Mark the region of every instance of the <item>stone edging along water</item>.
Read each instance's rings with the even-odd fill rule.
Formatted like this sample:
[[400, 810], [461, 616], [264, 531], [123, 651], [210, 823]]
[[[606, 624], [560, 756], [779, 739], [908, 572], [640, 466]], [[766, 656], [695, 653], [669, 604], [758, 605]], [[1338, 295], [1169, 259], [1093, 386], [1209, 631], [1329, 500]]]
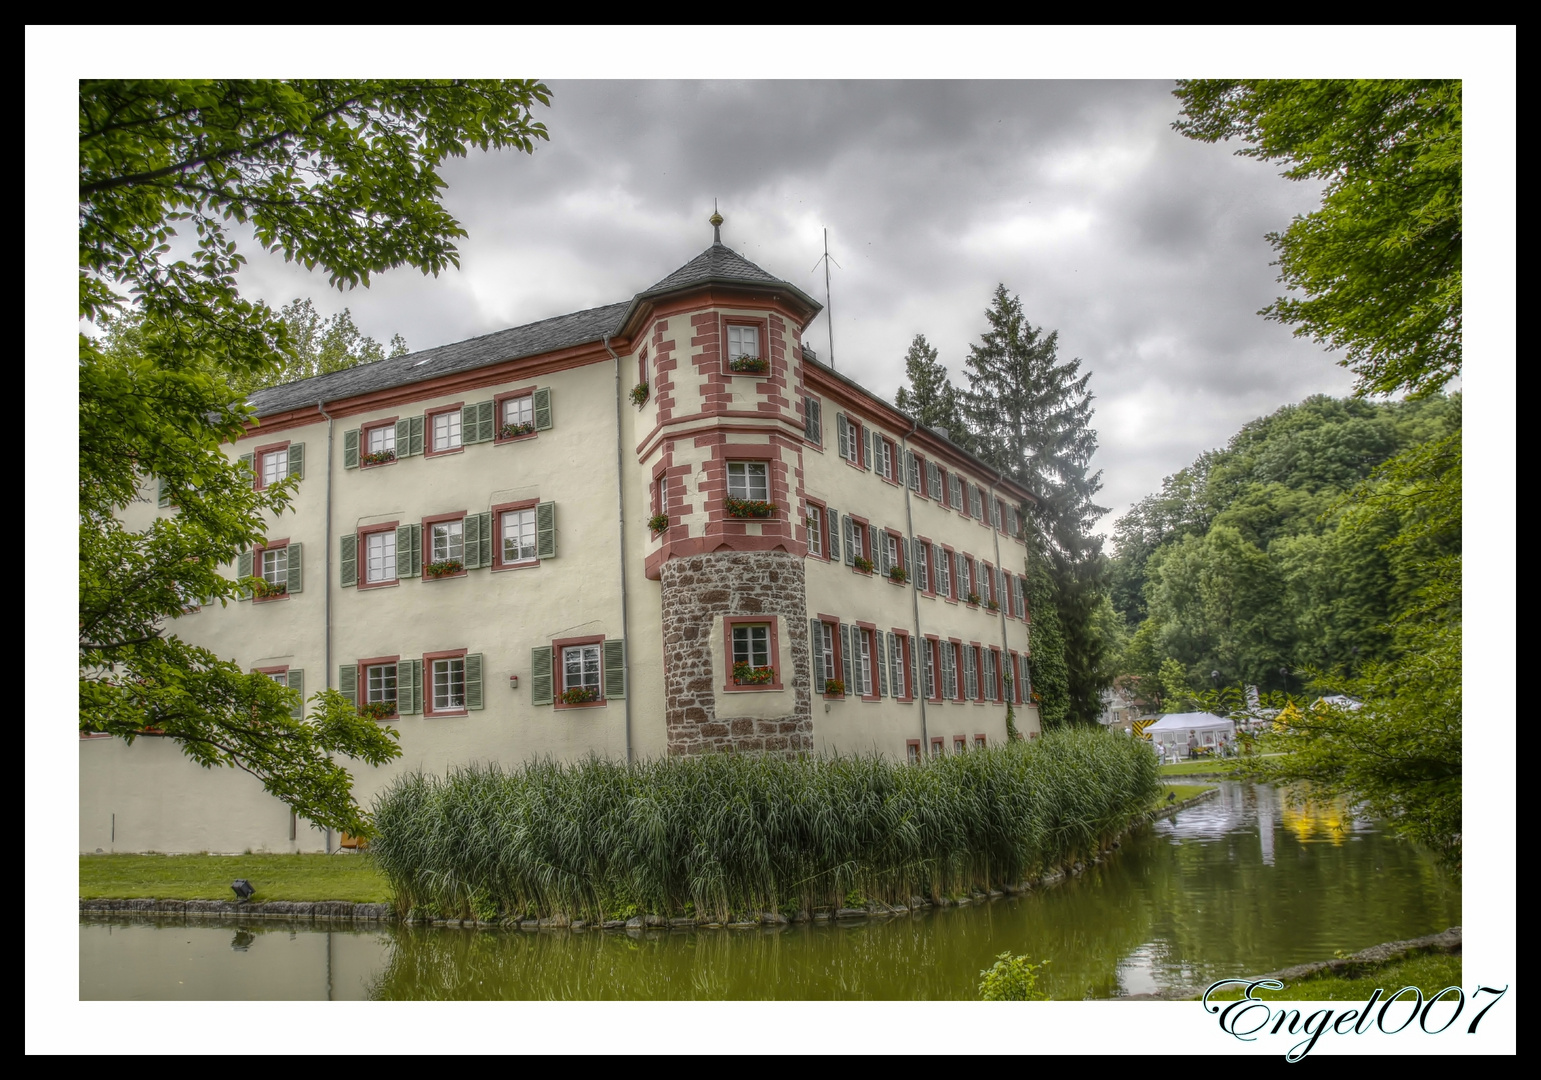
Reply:
[[[1341, 958], [1298, 965], [1256, 977], [1256, 979], [1275, 979], [1288, 985], [1322, 973], [1352, 974], [1353, 969], [1369, 964], [1378, 965], [1420, 954], [1433, 952], [1460, 953], [1462, 949], [1462, 927], [1456, 926], [1439, 933], [1408, 940], [1379, 944]], [[1166, 989], [1150, 994], [1127, 995], [1116, 1000], [1192, 1000], [1201, 998], [1205, 987], [1183, 987]]]
[[[1087, 864], [1077, 863], [1065, 869], [1051, 872], [1034, 881], [964, 897], [933, 900], [917, 896], [911, 897], [907, 906], [872, 905], [867, 908], [842, 908], [831, 911], [802, 912], [792, 918], [768, 911], [752, 922], [728, 923], [652, 915], [595, 923], [557, 918], [480, 922], [475, 920], [407, 919], [402, 921], [444, 926], [517, 928], [522, 930], [597, 929], [742, 928], [765, 925], [786, 925], [793, 922], [822, 922], [891, 917], [930, 907], [966, 906], [1047, 886], [1084, 871]], [[80, 914], [105, 914], [226, 918], [298, 919], [380, 922], [399, 921], [393, 905], [386, 903], [354, 903], [342, 901], [299, 902], [295, 901], [246, 902], [215, 900], [165, 900], [145, 898], [141, 899], [80, 899]], [[1218, 787], [1140, 816], [1133, 824], [1166, 817], [1218, 794]], [[1096, 864], [1121, 844], [1115, 840], [1111, 848], [1092, 861]]]

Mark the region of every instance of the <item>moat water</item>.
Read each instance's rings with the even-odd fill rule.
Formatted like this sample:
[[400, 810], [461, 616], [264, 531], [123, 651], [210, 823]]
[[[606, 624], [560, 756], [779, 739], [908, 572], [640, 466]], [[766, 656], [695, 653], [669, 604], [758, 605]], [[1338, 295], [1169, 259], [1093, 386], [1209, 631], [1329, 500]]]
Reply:
[[745, 930], [535, 932], [399, 926], [342, 929], [277, 921], [85, 916], [80, 921], [80, 999], [201, 1000], [718, 999], [871, 1000], [976, 999], [980, 971], [1005, 951], [1048, 962], [1040, 983], [1054, 999], [1102, 999], [1270, 971], [1385, 942], [1433, 933], [1461, 923], [1459, 883], [1442, 874], [1426, 854], [1334, 804], [1298, 803], [1269, 787], [1226, 782], [1215, 798], [1133, 831], [1107, 860], [1055, 885], [991, 902], [856, 923], [819, 923]]

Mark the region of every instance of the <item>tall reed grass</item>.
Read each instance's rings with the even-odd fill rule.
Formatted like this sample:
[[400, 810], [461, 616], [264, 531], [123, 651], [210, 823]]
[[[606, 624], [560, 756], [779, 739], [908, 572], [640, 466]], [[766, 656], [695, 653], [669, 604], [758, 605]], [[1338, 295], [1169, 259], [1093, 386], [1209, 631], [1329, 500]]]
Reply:
[[397, 780], [375, 801], [373, 855], [392, 885], [399, 908], [435, 910], [447, 916], [551, 916], [602, 919], [642, 913], [722, 919], [757, 913], [843, 906], [853, 895], [898, 904], [917, 894], [936, 899], [1018, 882], [1091, 855], [1151, 804], [1161, 785], [1155, 760], [1143, 744], [1092, 730], [1051, 734], [1038, 741], [950, 756], [913, 767], [876, 756], [788, 759], [730, 754], [622, 764], [593, 758], [574, 764], [535, 760], [507, 772], [495, 765], [458, 768], [441, 777], [410, 774]]

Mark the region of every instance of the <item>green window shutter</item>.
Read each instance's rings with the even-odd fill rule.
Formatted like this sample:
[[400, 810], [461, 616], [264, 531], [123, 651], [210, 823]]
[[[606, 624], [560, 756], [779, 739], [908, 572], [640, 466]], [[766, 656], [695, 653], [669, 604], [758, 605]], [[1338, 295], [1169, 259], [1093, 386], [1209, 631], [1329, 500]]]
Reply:
[[340, 665], [339, 670], [339, 692], [357, 707], [357, 665]]
[[[913, 681], [923, 679], [923, 670], [921, 665], [920, 644], [920, 638], [911, 638], [911, 647], [912, 664], [911, 669]], [[915, 687], [911, 687], [911, 696], [918, 696], [919, 690]]]
[[404, 660], [397, 663], [397, 712], [401, 715], [412, 715], [421, 712], [420, 698], [421, 660]]
[[837, 413], [837, 445], [839, 455], [844, 458], [849, 457], [850, 435], [849, 422], [843, 413]]
[[810, 618], [809, 622], [810, 642], [809, 665], [811, 693], [816, 696], [823, 692], [822, 645], [821, 622], [816, 618]]
[[854, 565], [855, 524], [850, 517], [846, 516], [842, 522], [845, 550], [844, 562], [848, 565]]
[[252, 482], [255, 483], [256, 474], [255, 469], [255, 454], [240, 455], [239, 462], [247, 471]]
[[462, 406], [462, 443], [466, 444], [492, 441], [493, 436], [493, 402], [490, 400]]
[[[421, 415], [408, 418], [408, 435], [405, 452], [405, 456], [418, 456], [424, 453], [425, 418]], [[398, 438], [397, 451], [398, 457], [403, 455], [402, 443], [400, 439], [401, 428], [398, 423]]]
[[464, 660], [464, 686], [466, 706], [469, 710], [483, 710], [483, 654], [467, 654]]
[[870, 428], [862, 426], [863, 444], [863, 465], [866, 470], [871, 471], [873, 467], [872, 454], [873, 454], [872, 443], [872, 433]]
[[843, 660], [843, 676], [847, 694], [855, 693], [854, 677], [854, 660], [852, 652], [853, 636], [850, 625], [840, 622], [839, 630]]
[[907, 449], [905, 453], [905, 466], [906, 482], [909, 488], [917, 492], [920, 490], [920, 479], [918, 466], [914, 452]]
[[345, 534], [340, 539], [340, 584], [345, 587], [357, 585], [357, 557], [358, 547], [356, 534]]
[[555, 502], [539, 503], [536, 508], [537, 550], [537, 558], [542, 559], [555, 557], [557, 552], [555, 521]]
[[411, 418], [397, 419], [394, 446], [398, 458], [410, 456], [411, 428]]
[[345, 469], [359, 468], [360, 462], [360, 429], [351, 429], [343, 432], [343, 464]]
[[536, 431], [545, 430], [553, 428], [552, 392], [549, 386], [535, 389], [532, 396], [532, 406]]
[[484, 554], [482, 550], [481, 535], [477, 520], [478, 515], [468, 513], [463, 523], [463, 561], [466, 569], [473, 569], [492, 562], [490, 553]]
[[551, 647], [538, 647], [531, 650], [531, 681], [532, 705], [551, 705], [554, 700], [553, 671], [553, 660]]
[[296, 720], [304, 720], [305, 706], [303, 680], [303, 670], [292, 668], [287, 671], [288, 687], [299, 695], [299, 701], [291, 712], [291, 717]]
[[836, 562], [840, 561], [841, 557], [840, 528], [840, 516], [837, 510], [831, 507], [826, 507], [826, 514], [828, 537], [828, 552], [830, 560]]
[[877, 672], [876, 687], [879, 697], [889, 696], [887, 681], [887, 665], [885, 661], [885, 649], [886, 645], [884, 634], [881, 630], [877, 630], [873, 633]]
[[495, 435], [495, 427], [494, 418], [495, 410], [493, 401], [489, 400], [477, 404], [478, 442], [491, 442]]
[[420, 533], [419, 544], [414, 545], [413, 530], [421, 527], [409, 524], [399, 526], [396, 530], [396, 569], [398, 578], [416, 577], [420, 571]]
[[165, 482], [164, 478], [157, 477], [157, 506], [163, 508], [170, 505], [170, 498], [165, 489]]
[[940, 501], [942, 497], [942, 486], [940, 468], [933, 462], [926, 462], [928, 490], [931, 498]]
[[290, 443], [287, 456], [288, 468], [287, 476], [291, 478], [303, 479], [305, 443]]
[[[237, 555], [236, 575], [239, 580], [252, 576], [253, 554], [251, 550], [243, 550]], [[249, 599], [252, 594], [249, 589], [243, 589], [241, 599]]]
[[804, 399], [805, 415], [805, 436], [812, 443], [816, 445], [822, 445], [821, 403], [805, 395]]
[[287, 567], [287, 594], [301, 593], [303, 586], [302, 559], [303, 545], [299, 543], [292, 543], [288, 546]]
[[625, 653], [625, 638], [605, 639], [602, 650], [603, 686], [605, 699], [621, 700], [625, 698], [626, 688]]

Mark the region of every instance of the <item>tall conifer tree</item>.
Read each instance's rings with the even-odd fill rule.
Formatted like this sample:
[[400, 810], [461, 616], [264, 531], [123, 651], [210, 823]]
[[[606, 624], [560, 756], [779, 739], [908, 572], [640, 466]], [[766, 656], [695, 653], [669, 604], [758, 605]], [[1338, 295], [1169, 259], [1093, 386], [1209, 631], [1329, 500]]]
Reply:
[[943, 428], [954, 443], [967, 447], [972, 443], [963, 419], [959, 396], [946, 368], [939, 362], [937, 350], [929, 344], [924, 334], [916, 334], [905, 356], [905, 370], [909, 387], [900, 386], [895, 398], [895, 405], [912, 416], [927, 428]]

